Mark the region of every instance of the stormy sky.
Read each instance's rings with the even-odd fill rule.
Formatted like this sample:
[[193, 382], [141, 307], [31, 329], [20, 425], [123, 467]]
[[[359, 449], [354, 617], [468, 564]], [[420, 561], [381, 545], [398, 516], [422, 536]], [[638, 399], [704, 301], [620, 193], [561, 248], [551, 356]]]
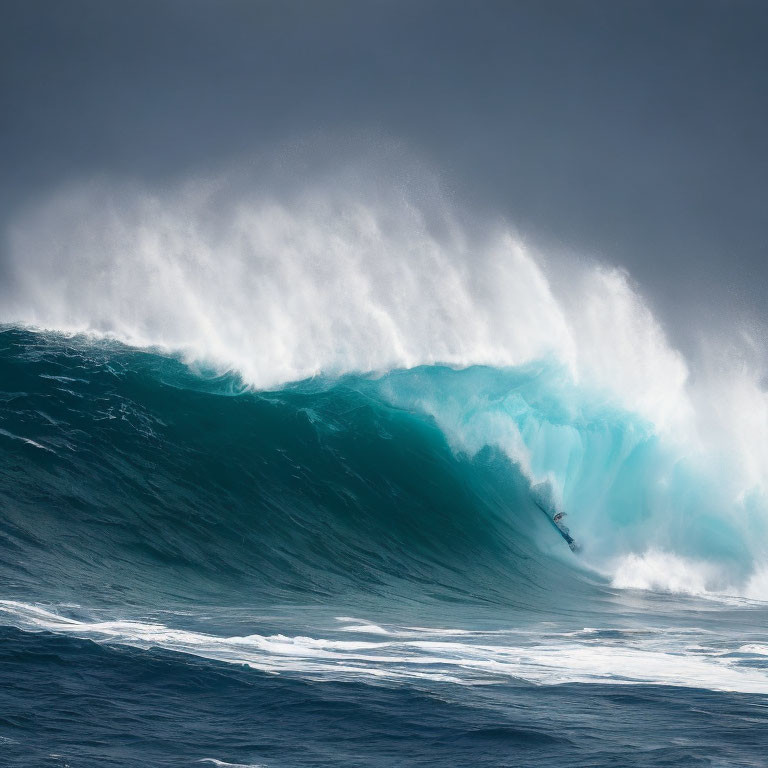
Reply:
[[688, 317], [699, 323], [725, 306], [764, 317], [768, 288], [768, 2], [553, 0], [493, 2], [394, 2], [179, 0], [4, 0], [0, 5], [0, 217], [7, 222], [17, 208], [65, 181], [99, 174], [162, 184], [250, 153], [317, 135], [397, 140], [439, 173], [462, 207], [508, 218], [523, 233], [556, 249], [592, 254], [628, 268], [675, 335]]

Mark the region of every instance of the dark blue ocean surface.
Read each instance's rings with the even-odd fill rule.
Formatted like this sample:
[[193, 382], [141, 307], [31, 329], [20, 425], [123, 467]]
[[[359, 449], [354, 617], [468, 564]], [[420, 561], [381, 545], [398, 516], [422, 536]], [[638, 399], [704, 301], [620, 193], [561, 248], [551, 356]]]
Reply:
[[3, 764], [23, 766], [191, 766], [207, 760], [239, 765], [309, 766], [409, 765], [516, 766], [763, 766], [768, 742], [768, 717], [764, 697], [659, 686], [566, 685], [540, 686], [517, 682], [468, 688], [450, 685], [307, 681], [295, 676], [273, 676], [234, 665], [214, 663], [185, 654], [98, 645], [88, 641], [5, 629], [2, 633], [2, 690], [0, 694]]
[[[252, 392], [235, 376], [191, 368], [172, 356], [132, 350], [110, 342], [55, 336], [9, 328], [0, 332], [0, 764], [11, 766], [423, 766], [761, 766], [768, 748], [768, 645], [765, 604], [740, 598], [691, 596], [620, 589], [588, 564], [606, 548], [649, 528], [643, 480], [664, 455], [638, 419], [565, 398], [556, 370], [547, 363], [518, 370], [423, 368], [380, 376], [307, 381], [272, 392]], [[579, 552], [573, 554], [552, 522], [546, 489], [530, 487], [531, 469], [511, 463], [498, 440], [477, 444], [478, 423], [492, 430], [502, 410], [531, 444], [545, 444], [548, 452], [570, 436], [591, 459], [579, 479], [566, 478], [563, 502], [571, 513], [603, 472], [614, 478], [603, 496], [606, 510], [629, 498], [624, 519], [570, 515]], [[702, 490], [702, 524], [685, 532], [690, 548], [738, 565], [744, 546], [734, 526], [709, 519]], [[669, 479], [673, 491], [691, 478], [681, 469]]]

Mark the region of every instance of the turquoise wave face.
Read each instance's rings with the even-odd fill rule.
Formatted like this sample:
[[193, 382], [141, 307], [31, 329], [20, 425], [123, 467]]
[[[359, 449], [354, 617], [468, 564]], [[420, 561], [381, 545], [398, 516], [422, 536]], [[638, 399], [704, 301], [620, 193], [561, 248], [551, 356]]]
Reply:
[[[379, 397], [407, 411], [429, 414], [447, 437], [454, 451], [472, 458], [490, 447], [502, 451], [532, 484], [544, 489], [554, 508], [568, 515], [568, 525], [581, 547], [582, 560], [607, 570], [621, 557], [656, 550], [710, 564], [714, 588], [736, 585], [748, 577], [762, 550], [760, 543], [766, 535], [760, 497], [746, 495], [736, 499], [724, 468], [669, 437], [663, 439], [646, 420], [610, 404], [603, 393], [576, 386], [566, 371], [552, 360], [523, 368], [502, 370], [480, 366], [462, 370], [434, 367], [392, 373], [372, 385]], [[538, 541], [539, 546], [548, 550], [547, 543]]]
[[569, 567], [556, 563], [545, 565], [534, 541], [549, 523], [531, 502], [527, 480], [498, 450], [489, 449], [473, 459], [454, 453], [431, 418], [394, 407], [378, 394], [384, 382], [350, 379], [332, 384], [307, 384], [272, 393], [241, 392], [235, 379], [193, 374], [176, 360], [112, 346], [60, 341], [11, 329], [0, 336], [2, 389], [0, 440], [0, 499], [2, 503], [2, 569], [12, 597], [78, 601], [156, 605], [169, 601], [231, 602], [396, 601], [524, 604], [546, 599], [554, 580]]
[[[717, 487], [665, 448], [648, 425], [575, 388], [553, 362], [511, 371], [477, 367], [460, 371], [433, 366], [369, 377], [308, 381], [273, 392], [249, 392], [236, 378], [188, 368], [176, 359], [106, 343], [53, 337], [10, 328], [0, 334], [0, 532], [4, 541], [0, 564], [10, 598], [113, 604], [117, 602], [156, 607], [169, 603], [222, 604], [326, 603], [383, 605], [495, 604], [535, 610], [598, 597], [600, 589], [585, 568], [652, 547], [716, 561], [737, 577], [749, 572], [752, 557], [744, 530], [721, 511]], [[581, 551], [575, 557], [551, 520], [562, 510]]]

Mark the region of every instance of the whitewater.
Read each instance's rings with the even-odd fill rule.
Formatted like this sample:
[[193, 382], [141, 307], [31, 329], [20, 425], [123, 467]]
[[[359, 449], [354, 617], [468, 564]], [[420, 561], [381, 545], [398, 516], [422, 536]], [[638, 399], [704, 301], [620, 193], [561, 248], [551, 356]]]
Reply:
[[[768, 578], [768, 413], [758, 332], [732, 327], [687, 356], [677, 349], [630, 275], [603, 261], [544, 253], [505, 222], [462, 211], [428, 173], [381, 171], [376, 184], [352, 164], [290, 185], [234, 170], [156, 190], [107, 179], [73, 183], [19, 212], [7, 231], [0, 277], [0, 634], [8, 673], [0, 745], [15, 765], [183, 765], [201, 761], [222, 765], [619, 765], [703, 765], [758, 766], [764, 752]], [[551, 520], [563, 512], [578, 551], [571, 551]], [[140, 704], [123, 681], [138, 678], [148, 697]], [[40, 706], [48, 713], [34, 733], [25, 725]], [[98, 718], [87, 718], [76, 703], [85, 696]], [[60, 690], [67, 703], [51, 707], [49, 690]], [[288, 735], [298, 728], [306, 735], [298, 751]]]

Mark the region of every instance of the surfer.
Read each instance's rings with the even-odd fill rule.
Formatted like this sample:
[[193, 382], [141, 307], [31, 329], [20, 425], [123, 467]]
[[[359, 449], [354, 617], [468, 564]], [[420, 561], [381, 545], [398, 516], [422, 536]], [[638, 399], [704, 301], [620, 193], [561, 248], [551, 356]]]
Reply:
[[573, 552], [577, 552], [579, 547], [571, 535], [567, 526], [563, 523], [566, 513], [561, 511], [553, 511], [551, 503], [547, 503], [543, 493], [541, 493], [541, 485], [533, 489], [535, 493], [533, 499], [536, 505], [547, 517], [555, 527]]
[[577, 552], [579, 548], [563, 521], [567, 514], [562, 511], [557, 511], [555, 504], [552, 498], [552, 490], [550, 485], [547, 481], [546, 483], [541, 483], [532, 487], [532, 499], [534, 503], [546, 516], [554, 526], [573, 552]]
[[577, 551], [578, 547], [570, 533], [568, 527], [564, 525], [563, 520], [566, 515], [564, 512], [557, 512], [552, 519], [555, 525], [573, 552]]

